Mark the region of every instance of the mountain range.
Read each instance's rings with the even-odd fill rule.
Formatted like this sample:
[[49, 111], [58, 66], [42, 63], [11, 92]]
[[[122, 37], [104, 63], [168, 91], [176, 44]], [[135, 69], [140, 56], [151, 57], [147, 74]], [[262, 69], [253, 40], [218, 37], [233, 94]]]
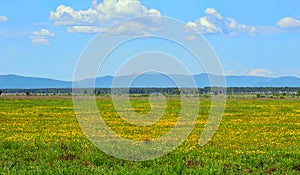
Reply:
[[[97, 88], [111, 88], [114, 81], [114, 87], [128, 87], [128, 82], [132, 82], [131, 87], [177, 87], [173, 80], [176, 80], [177, 84], [181, 84], [181, 86], [189, 87], [191, 83], [188, 81], [190, 77], [186, 75], [171, 75], [172, 79], [164, 75], [160, 74], [144, 74], [134, 79], [136, 77], [132, 75], [117, 77], [115, 79], [111, 76], [97, 77], [95, 84]], [[29, 89], [52, 88], [72, 88], [72, 81], [65, 81], [45, 78], [29, 77], [22, 76], [16, 75], [0, 75], [0, 89]], [[273, 78], [269, 77], [245, 76], [226, 76], [226, 86], [229, 87], [300, 87], [300, 78], [288, 76], [286, 77]], [[223, 77], [214, 75], [202, 74], [197, 75], [192, 75], [198, 88], [211, 86], [209, 79], [219, 80]], [[93, 87], [94, 81], [93, 79], [87, 79], [76, 82], [77, 87]]]

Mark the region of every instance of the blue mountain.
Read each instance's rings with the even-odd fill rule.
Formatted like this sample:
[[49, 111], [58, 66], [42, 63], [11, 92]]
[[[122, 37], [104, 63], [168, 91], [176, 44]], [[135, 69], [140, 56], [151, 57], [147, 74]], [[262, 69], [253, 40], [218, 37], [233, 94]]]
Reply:
[[29, 89], [48, 88], [68, 88], [72, 87], [72, 83], [67, 81], [63, 81], [45, 78], [26, 77], [17, 75], [0, 75], [0, 88], [3, 89]]
[[[191, 77], [186, 75], [172, 75], [169, 77], [165, 75], [161, 74], [144, 74], [136, 77], [132, 75], [116, 77], [109, 76], [99, 77], [95, 79], [87, 79], [76, 82], [77, 87], [93, 87], [94, 85], [98, 88], [123, 87], [129, 87], [129, 83], [131, 87], [178, 87], [176, 86], [185, 87], [194, 87], [190, 80], [191, 80]], [[41, 78], [29, 77], [14, 75], [0, 75], [0, 89], [28, 89], [51, 88], [72, 88], [72, 82], [45, 78]], [[245, 76], [226, 76], [225, 78], [227, 87], [300, 87], [300, 79], [296, 77], [285, 77], [273, 78], [267, 77]], [[212, 79], [219, 83], [223, 78], [220, 76], [204, 74], [200, 74], [192, 76], [192, 77], [197, 87], [204, 87], [211, 86], [210, 79]], [[218, 83], [214, 85], [218, 86], [222, 84]]]

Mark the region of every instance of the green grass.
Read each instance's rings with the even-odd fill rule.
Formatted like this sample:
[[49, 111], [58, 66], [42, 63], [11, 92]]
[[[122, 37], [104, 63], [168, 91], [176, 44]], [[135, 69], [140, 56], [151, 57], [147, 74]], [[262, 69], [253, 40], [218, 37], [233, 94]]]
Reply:
[[[201, 109], [199, 113], [198, 120], [194, 130], [186, 141], [171, 153], [154, 160], [139, 162], [121, 160], [105, 154], [88, 141], [82, 132], [77, 122], [73, 107], [71, 97], [0, 97], [0, 174], [137, 174], [268, 174], [300, 174], [300, 104], [298, 99], [258, 99], [250, 97], [244, 98], [231, 98], [227, 100], [226, 108], [222, 122], [216, 134], [206, 146], [202, 147], [198, 146], [200, 136], [209, 112], [210, 102], [208, 98], [201, 99]], [[179, 112], [180, 101], [174, 98], [169, 98], [167, 110], [162, 120], [151, 127], [137, 127], [120, 120], [109, 97], [102, 97], [97, 100], [98, 106], [110, 127], [119, 134], [125, 137], [138, 140], [155, 139], [170, 129], [176, 120], [176, 116]], [[147, 113], [149, 106], [147, 99], [141, 98], [132, 98], [131, 104], [136, 112]], [[164, 127], [159, 125], [168, 123]]]

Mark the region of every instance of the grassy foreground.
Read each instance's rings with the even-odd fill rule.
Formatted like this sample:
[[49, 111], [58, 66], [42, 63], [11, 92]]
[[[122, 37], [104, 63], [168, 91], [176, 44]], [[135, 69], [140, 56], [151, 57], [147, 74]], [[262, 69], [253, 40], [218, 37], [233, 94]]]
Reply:
[[[222, 122], [216, 134], [206, 146], [202, 147], [197, 146], [199, 139], [209, 113], [210, 101], [206, 98], [201, 99], [201, 105], [197, 123], [194, 130], [185, 142], [172, 152], [165, 156], [154, 160], [139, 162], [121, 160], [105, 154], [88, 141], [78, 125], [74, 111], [71, 97], [0, 97], [0, 174], [246, 174], [250, 173], [257, 174], [300, 174], [300, 99], [261, 99], [248, 97], [244, 98], [231, 98], [227, 100], [226, 108]], [[108, 97], [97, 98], [97, 103], [102, 114], [108, 118], [107, 122], [113, 130], [124, 137], [140, 140], [150, 140], [168, 131], [171, 127], [179, 112], [179, 100], [172, 98], [168, 99], [168, 107], [164, 117], [164, 122], [158, 122], [154, 127], [134, 127], [121, 121], [122, 124], [113, 124], [119, 119], [111, 101]], [[146, 113], [150, 110], [146, 98], [135, 98], [130, 102], [137, 112]]]

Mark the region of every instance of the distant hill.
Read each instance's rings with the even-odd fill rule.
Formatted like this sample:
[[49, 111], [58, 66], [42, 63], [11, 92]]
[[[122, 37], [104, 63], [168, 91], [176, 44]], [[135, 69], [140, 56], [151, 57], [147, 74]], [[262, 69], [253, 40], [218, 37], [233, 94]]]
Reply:
[[72, 87], [72, 83], [67, 81], [61, 81], [52, 79], [42, 78], [27, 77], [15, 75], [0, 75], [0, 89], [29, 89], [48, 88], [68, 88]]
[[[26, 77], [22, 76], [14, 75], [0, 75], [0, 89], [28, 89], [51, 88], [72, 88], [72, 82], [68, 81], [63, 81], [51, 79], [43, 78]], [[300, 79], [295, 77], [285, 77], [273, 78], [267, 77], [245, 76], [226, 76], [226, 81], [227, 87], [300, 87]], [[173, 80], [166, 76], [161, 74], [143, 74], [133, 81], [131, 87], [177, 87]], [[97, 88], [110, 88], [114, 78], [111, 76], [106, 76], [97, 78], [95, 83]], [[194, 75], [193, 77], [198, 87], [206, 87], [210, 86], [209, 75], [205, 74], [198, 75]], [[117, 77], [115, 82], [114, 87], [123, 87], [132, 80], [133, 76], [123, 76], [121, 77]], [[172, 78], [181, 85], [187, 87], [191, 85], [187, 80], [189, 76], [183, 75], [172, 75]], [[92, 87], [94, 83], [92, 79], [87, 79], [79, 82], [82, 87]], [[221, 78], [220, 76], [212, 76], [210, 77], [216, 80]]]

